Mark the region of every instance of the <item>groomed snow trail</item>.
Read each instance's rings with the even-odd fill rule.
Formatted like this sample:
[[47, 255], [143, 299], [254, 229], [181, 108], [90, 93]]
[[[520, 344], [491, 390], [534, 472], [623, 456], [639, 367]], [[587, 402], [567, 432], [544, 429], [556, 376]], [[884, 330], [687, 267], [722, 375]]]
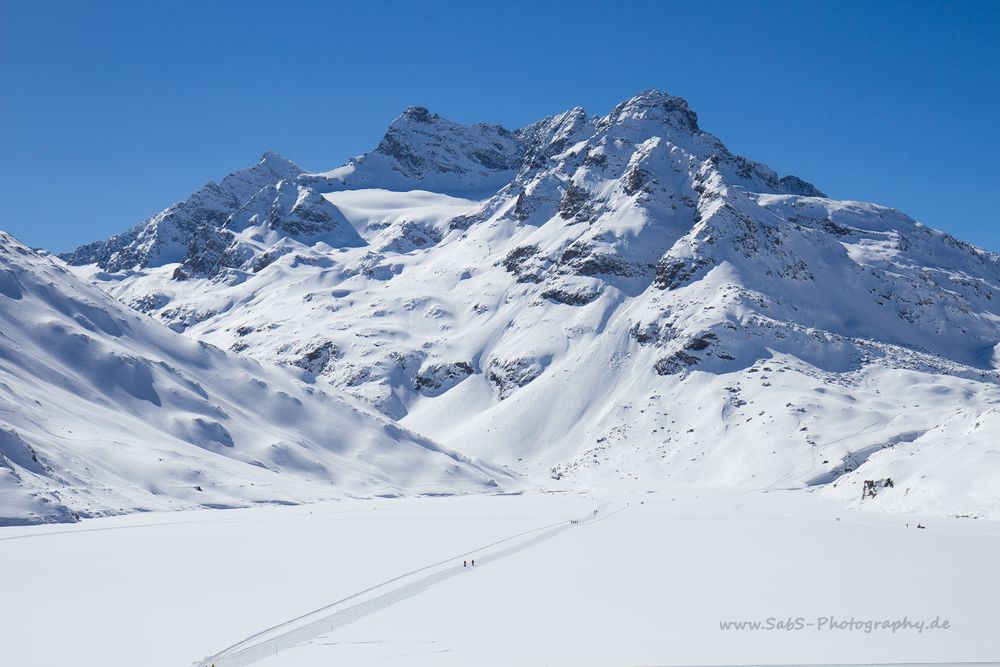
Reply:
[[243, 667], [349, 624], [416, 595], [441, 582], [468, 571], [459, 561], [475, 558], [478, 568], [546, 541], [571, 528], [594, 523], [622, 511], [627, 507], [622, 507], [612, 512], [605, 512], [610, 503], [605, 502], [588, 515], [575, 519], [562, 521], [519, 533], [441, 561], [410, 571], [301, 616], [257, 633], [209, 657], [194, 663], [197, 667]]

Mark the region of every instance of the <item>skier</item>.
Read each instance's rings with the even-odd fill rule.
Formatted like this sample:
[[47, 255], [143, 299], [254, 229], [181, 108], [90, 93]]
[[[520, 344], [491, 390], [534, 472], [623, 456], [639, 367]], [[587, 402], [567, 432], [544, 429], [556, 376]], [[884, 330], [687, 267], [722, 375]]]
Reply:
[[473, 558], [471, 561], [471, 566], [473, 566], [474, 568], [475, 562]]
[[467, 567], [467, 561], [465, 560], [463, 560], [463, 567]]

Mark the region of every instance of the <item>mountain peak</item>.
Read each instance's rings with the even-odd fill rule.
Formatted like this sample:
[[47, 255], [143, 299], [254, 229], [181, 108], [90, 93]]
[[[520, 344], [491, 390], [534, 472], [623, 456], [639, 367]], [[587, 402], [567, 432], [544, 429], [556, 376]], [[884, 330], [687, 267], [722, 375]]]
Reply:
[[601, 120], [604, 125], [614, 125], [632, 121], [656, 121], [667, 122], [695, 134], [700, 131], [697, 120], [697, 114], [691, 109], [684, 98], [672, 96], [665, 92], [651, 89], [639, 93], [620, 103], [606, 116]]
[[274, 151], [268, 150], [263, 153], [257, 164], [250, 168], [236, 172], [229, 177], [250, 173], [258, 173], [263, 172], [269, 175], [268, 180], [273, 180], [269, 177], [272, 176], [277, 180], [290, 180], [305, 172], [302, 168], [291, 160]]
[[441, 117], [437, 114], [430, 112], [426, 107], [420, 106], [409, 106], [404, 110], [400, 116], [400, 118], [419, 122], [431, 122], [435, 120], [439, 120]]
[[186, 199], [176, 203], [140, 224], [109, 239], [88, 244], [68, 253], [59, 255], [68, 263], [76, 265], [95, 263], [105, 270], [113, 272], [180, 261], [184, 258], [191, 240], [202, 226], [219, 228], [263, 189], [283, 181], [293, 181], [304, 171], [297, 164], [273, 151], [266, 151], [255, 165], [231, 173], [219, 182], [211, 181]]
[[392, 122], [374, 150], [351, 160], [339, 168], [318, 174], [308, 174], [299, 178], [299, 182], [322, 191], [375, 187], [393, 190], [423, 189], [444, 192], [461, 192], [494, 190], [500, 188], [513, 177], [521, 163], [522, 147], [516, 134], [498, 125], [457, 123], [419, 106], [409, 106]]
[[293, 161], [276, 152], [271, 150], [266, 150], [261, 156], [258, 162], [259, 165], [266, 164], [270, 166], [289, 166], [299, 168]]

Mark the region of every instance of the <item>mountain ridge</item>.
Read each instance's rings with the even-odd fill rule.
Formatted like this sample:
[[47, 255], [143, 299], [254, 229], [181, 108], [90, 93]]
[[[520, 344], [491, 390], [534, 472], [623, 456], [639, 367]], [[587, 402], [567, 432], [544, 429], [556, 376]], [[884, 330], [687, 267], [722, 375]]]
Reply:
[[[179, 260], [180, 248], [194, 237], [199, 227], [226, 227], [228, 219], [239, 212], [262, 189], [288, 180], [318, 192], [376, 186], [412, 189], [418, 181], [432, 190], [449, 193], [482, 192], [502, 186], [515, 172], [538, 159], [538, 142], [545, 142], [543, 152], [564, 145], [566, 128], [561, 126], [551, 137], [542, 129], [553, 123], [571, 122], [612, 125], [648, 117], [693, 133], [700, 133], [696, 114], [680, 99], [650, 89], [620, 104], [606, 116], [587, 118], [583, 109], [578, 107], [513, 131], [491, 124], [462, 125], [447, 120], [423, 107], [408, 107], [390, 125], [374, 151], [326, 173], [308, 174], [293, 162], [272, 151], [266, 151], [255, 166], [230, 173], [218, 184], [210, 180], [202, 189], [137, 226], [103, 241], [96, 241], [59, 255], [68, 263], [78, 265], [95, 263], [112, 272], [159, 265]], [[706, 135], [725, 163], [746, 177], [754, 177], [760, 184], [782, 192], [821, 194], [817, 188], [795, 176], [778, 177], [770, 168], [731, 154], [714, 136]]]

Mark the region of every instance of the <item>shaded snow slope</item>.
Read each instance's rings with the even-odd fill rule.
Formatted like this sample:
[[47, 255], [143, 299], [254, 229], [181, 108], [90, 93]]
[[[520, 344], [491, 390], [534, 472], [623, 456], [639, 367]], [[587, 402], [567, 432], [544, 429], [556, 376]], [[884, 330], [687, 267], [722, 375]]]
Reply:
[[126, 511], [205, 506], [236, 506], [260, 502], [294, 502], [355, 494], [449, 493], [490, 490], [495, 486], [494, 473], [402, 428], [327, 385], [317, 386], [303, 371], [270, 367], [177, 335], [145, 316], [129, 310], [106, 294], [77, 279], [59, 265], [0, 232], [0, 524], [70, 520], [82, 516]]
[[[296, 176], [297, 199], [341, 226], [336, 237], [311, 237], [238, 214], [219, 227], [245, 255], [192, 270], [187, 259], [130, 272], [110, 272], [97, 263], [74, 269], [115, 296], [190, 336], [262, 360], [291, 364], [450, 446], [489, 457], [549, 483], [601, 483], [622, 478], [675, 479], [752, 488], [816, 486], [860, 500], [865, 480], [894, 479], [863, 502], [904, 509], [990, 515], [1000, 504], [992, 442], [977, 435], [965, 456], [949, 456], [963, 420], [985, 421], [1000, 399], [1000, 258], [882, 206], [827, 198], [815, 186], [729, 152], [718, 138], [702, 130], [685, 100], [647, 90], [598, 118], [576, 108], [515, 131], [484, 125], [462, 126], [415, 107], [403, 112], [374, 151], [331, 172]], [[958, 502], [972, 484], [976, 501]]]

